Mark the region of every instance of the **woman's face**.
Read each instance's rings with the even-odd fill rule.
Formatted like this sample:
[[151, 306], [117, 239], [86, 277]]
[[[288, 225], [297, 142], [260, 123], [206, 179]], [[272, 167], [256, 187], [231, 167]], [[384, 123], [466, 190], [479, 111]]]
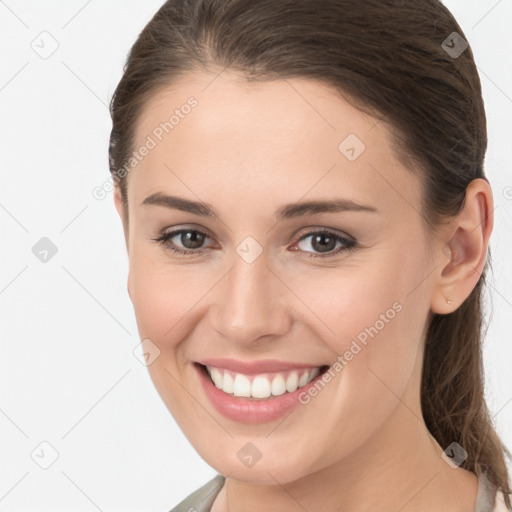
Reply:
[[[129, 268], [128, 289], [135, 311], [140, 337], [148, 354], [148, 370], [161, 397], [195, 449], [215, 470], [240, 480], [272, 483], [293, 481], [386, 443], [396, 443], [420, 422], [419, 393], [423, 331], [431, 305], [433, 283], [430, 276], [437, 263], [429, 254], [438, 254], [420, 216], [421, 190], [419, 179], [400, 164], [391, 151], [386, 125], [356, 110], [325, 84], [301, 78], [251, 83], [227, 70], [219, 74], [190, 74], [153, 97], [139, 120], [133, 150], [139, 151], [140, 161], [128, 174], [128, 238]], [[236, 380], [237, 394], [258, 388], [263, 395], [272, 389], [277, 394], [261, 400], [230, 396], [210, 382], [196, 363], [223, 358], [212, 366], [228, 368], [231, 362], [278, 361], [256, 382], [249, 366], [225, 377], [228, 388]], [[287, 383], [293, 392], [294, 376], [281, 362], [299, 367], [333, 367], [297, 392], [280, 394]], [[181, 203], [155, 199], [155, 195], [179, 198]], [[120, 196], [116, 190], [116, 206], [122, 215]], [[165, 233], [184, 230], [159, 241]], [[194, 212], [187, 210], [191, 203], [199, 203]], [[308, 209], [297, 206], [312, 203]]]

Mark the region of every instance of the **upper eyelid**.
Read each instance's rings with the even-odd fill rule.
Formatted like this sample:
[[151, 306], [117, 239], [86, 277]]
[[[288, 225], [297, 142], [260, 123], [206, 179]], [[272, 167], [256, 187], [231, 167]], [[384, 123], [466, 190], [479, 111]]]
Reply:
[[214, 238], [207, 232], [201, 229], [193, 228], [188, 228], [184, 227], [186, 228], [174, 228], [167, 231], [167, 230], [162, 231], [162, 236], [169, 237], [167, 238], [172, 238], [186, 232], [196, 232], [204, 235], [209, 238], [213, 240]]
[[306, 230], [303, 232], [299, 232], [302, 234], [296, 235], [299, 240], [317, 233], [327, 233], [345, 239], [353, 240], [354, 239], [350, 234], [346, 233], [330, 228], [325, 228], [317, 227], [319, 228], [312, 227], [314, 228], [303, 228]]
[[[354, 238], [350, 235], [342, 231], [337, 230], [337, 229], [319, 226], [307, 226], [309, 227], [302, 228], [297, 232], [300, 233], [293, 236], [300, 238], [316, 233], [321, 232], [326, 232], [331, 233], [338, 236], [348, 238]], [[202, 228], [198, 228], [190, 227], [184, 226], [186, 227], [181, 227], [171, 228], [167, 230], [165, 229], [161, 231], [162, 235], [174, 236], [183, 232], [191, 231], [198, 232], [207, 236], [210, 238], [214, 238], [208, 231]]]

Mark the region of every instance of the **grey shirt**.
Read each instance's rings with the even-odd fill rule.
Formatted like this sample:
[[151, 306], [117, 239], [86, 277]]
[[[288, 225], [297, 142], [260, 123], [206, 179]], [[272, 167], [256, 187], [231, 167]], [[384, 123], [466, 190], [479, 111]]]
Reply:
[[[169, 512], [210, 512], [212, 506], [226, 479], [222, 475], [218, 474], [200, 488], [193, 492]], [[496, 493], [483, 472], [478, 478], [478, 487], [476, 503], [474, 512], [499, 512], [507, 510], [499, 500], [496, 500]]]

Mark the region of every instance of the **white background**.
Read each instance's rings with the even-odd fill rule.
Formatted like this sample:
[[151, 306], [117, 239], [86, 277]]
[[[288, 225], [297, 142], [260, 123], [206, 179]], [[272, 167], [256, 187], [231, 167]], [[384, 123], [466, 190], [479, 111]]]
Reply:
[[[126, 291], [127, 261], [121, 223], [114, 209], [111, 192], [102, 201], [94, 198], [91, 190], [109, 179], [107, 152], [111, 124], [107, 105], [118, 82], [128, 49], [164, 0], [88, 0], [48, 1], [0, 0], [0, 326], [0, 511], [168, 511], [180, 500], [216, 474], [194, 451], [175, 423], [152, 384], [146, 369], [131, 353], [139, 341], [131, 302]], [[488, 119], [489, 146], [485, 169], [495, 192], [495, 226], [492, 242], [494, 274], [489, 276], [493, 312], [485, 348], [487, 397], [499, 431], [507, 445], [512, 448], [512, 379], [510, 369], [512, 358], [511, 215], [512, 157], [510, 153], [512, 112], [512, 0], [451, 0], [445, 2], [462, 27], [472, 47], [480, 73]], [[48, 237], [59, 250], [48, 263], [38, 261], [31, 249], [42, 237]], [[46, 30], [57, 43], [46, 38], [46, 49], [58, 43], [57, 51], [44, 60], [30, 46]], [[58, 459], [46, 470], [34, 462], [50, 463], [52, 451], [44, 441], [58, 451]]]

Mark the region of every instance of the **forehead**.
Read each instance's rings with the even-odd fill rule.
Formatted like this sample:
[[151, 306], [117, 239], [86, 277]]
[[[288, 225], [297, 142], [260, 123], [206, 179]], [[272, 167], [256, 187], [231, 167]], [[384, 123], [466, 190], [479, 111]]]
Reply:
[[176, 187], [202, 197], [213, 191], [237, 191], [242, 198], [244, 191], [251, 191], [254, 198], [260, 193], [280, 204], [284, 193], [289, 200], [297, 200], [306, 194], [327, 195], [336, 190], [343, 191], [345, 196], [356, 195], [359, 200], [373, 201], [376, 206], [397, 199], [397, 193], [414, 201], [420, 200], [418, 179], [400, 164], [392, 150], [387, 125], [358, 110], [333, 88], [322, 82], [300, 78], [252, 82], [226, 69], [219, 74], [190, 73], [155, 94], [145, 106], [136, 129], [135, 150], [151, 140], [152, 148], [129, 176], [129, 197], [138, 202], [144, 197], [165, 187], [172, 189]]

